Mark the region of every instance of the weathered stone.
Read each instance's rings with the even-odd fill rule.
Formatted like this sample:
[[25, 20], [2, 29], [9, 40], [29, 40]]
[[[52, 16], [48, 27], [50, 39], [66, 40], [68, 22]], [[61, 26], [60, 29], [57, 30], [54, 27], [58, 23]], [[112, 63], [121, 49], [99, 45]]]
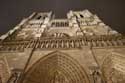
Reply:
[[87, 10], [82, 11], [70, 11], [67, 15], [67, 19], [53, 19], [53, 15], [52, 12], [34, 13], [27, 18], [22, 20], [21, 23], [4, 35], [0, 37], [0, 82], [5, 83], [62, 83], [125, 83], [125, 55], [124, 57], [125, 51], [125, 37], [116, 31], [113, 30], [99, 19], [96, 15], [94, 15]]

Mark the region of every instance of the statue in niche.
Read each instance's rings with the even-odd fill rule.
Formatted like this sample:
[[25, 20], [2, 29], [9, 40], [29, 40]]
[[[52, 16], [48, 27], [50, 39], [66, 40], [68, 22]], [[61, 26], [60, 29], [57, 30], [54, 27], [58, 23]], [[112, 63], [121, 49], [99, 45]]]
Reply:
[[110, 70], [110, 75], [108, 76], [107, 83], [115, 83], [113, 82], [113, 78], [112, 75], [114, 74], [114, 70], [113, 68], [111, 72]]
[[113, 68], [112, 68], [110, 72], [109, 71], [109, 75], [107, 79], [107, 83], [124, 83], [124, 78], [123, 74], [119, 72]]
[[97, 70], [94, 70], [92, 74], [94, 82], [95, 83], [104, 83], [101, 77], [101, 76], [100, 72], [96, 69]]
[[19, 76], [17, 72], [13, 73], [12, 75], [7, 83], [17, 83], [17, 82]]

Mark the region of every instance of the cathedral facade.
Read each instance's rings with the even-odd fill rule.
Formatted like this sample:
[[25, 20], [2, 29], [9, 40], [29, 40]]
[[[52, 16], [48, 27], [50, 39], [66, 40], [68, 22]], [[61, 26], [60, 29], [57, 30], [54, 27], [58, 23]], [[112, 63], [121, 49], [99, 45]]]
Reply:
[[93, 14], [87, 10], [81, 11], [69, 11], [67, 14], [67, 19], [58, 19], [54, 18], [54, 14], [51, 12], [41, 12], [37, 13], [35, 12], [28, 17], [23, 19], [18, 25], [8, 32], [0, 37], [0, 83], [125, 83], [125, 37], [121, 34], [111, 28], [107, 25], [101, 21], [97, 15]]

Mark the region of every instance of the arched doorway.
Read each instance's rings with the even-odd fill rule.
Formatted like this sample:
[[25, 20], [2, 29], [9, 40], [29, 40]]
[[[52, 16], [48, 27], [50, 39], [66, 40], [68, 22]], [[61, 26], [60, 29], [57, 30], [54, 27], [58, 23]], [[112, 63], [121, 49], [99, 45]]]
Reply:
[[47, 55], [36, 62], [26, 73], [25, 79], [24, 79], [23, 83], [89, 83], [88, 77], [87, 76], [84, 70], [76, 60], [66, 54], [65, 54], [61, 52], [54, 52], [52, 53], [48, 55]]
[[117, 53], [112, 53], [112, 55], [110, 55], [104, 59], [102, 66], [102, 71], [106, 81], [108, 82], [106, 83], [124, 83], [125, 81], [125, 67], [124, 69], [125, 65], [124, 62], [125, 64], [125, 57], [124, 56]]

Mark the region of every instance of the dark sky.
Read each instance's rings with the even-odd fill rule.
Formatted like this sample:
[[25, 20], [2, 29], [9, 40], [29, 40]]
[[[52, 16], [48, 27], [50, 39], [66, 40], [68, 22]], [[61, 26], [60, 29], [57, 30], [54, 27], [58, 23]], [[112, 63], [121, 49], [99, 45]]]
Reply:
[[66, 13], [70, 10], [81, 10], [88, 9], [93, 13], [98, 15], [103, 21], [114, 29], [121, 33], [125, 34], [125, 0], [0, 0], [0, 34], [6, 33], [7, 31], [17, 25], [23, 18], [28, 16], [32, 13], [34, 12], [47, 11], [53, 11], [58, 18], [62, 18], [66, 17]]

